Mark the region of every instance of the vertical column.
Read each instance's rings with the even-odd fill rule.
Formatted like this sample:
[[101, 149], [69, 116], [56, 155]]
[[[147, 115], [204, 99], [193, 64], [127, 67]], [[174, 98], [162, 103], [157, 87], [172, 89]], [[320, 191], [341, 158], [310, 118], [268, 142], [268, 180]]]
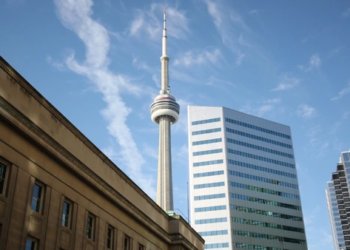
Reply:
[[159, 143], [159, 149], [158, 172], [158, 184], [157, 203], [166, 211], [173, 210], [173, 200], [172, 177], [171, 154], [171, 136], [170, 138], [171, 128], [170, 117], [166, 116], [161, 116], [159, 123], [160, 132]]

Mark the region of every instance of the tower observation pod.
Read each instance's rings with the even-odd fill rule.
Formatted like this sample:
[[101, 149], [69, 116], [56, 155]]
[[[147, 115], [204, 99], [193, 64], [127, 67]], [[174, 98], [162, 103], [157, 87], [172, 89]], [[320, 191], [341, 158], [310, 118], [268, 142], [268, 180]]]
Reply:
[[172, 168], [171, 153], [171, 125], [177, 122], [179, 118], [179, 112], [180, 108], [174, 96], [171, 95], [169, 83], [169, 76], [168, 72], [170, 59], [167, 55], [167, 41], [166, 18], [166, 12], [164, 9], [164, 23], [162, 43], [162, 56], [160, 57], [161, 65], [161, 89], [159, 95], [154, 100], [150, 108], [151, 114], [151, 118], [154, 123], [159, 124], [159, 146], [158, 167], [157, 190], [157, 203], [164, 211], [174, 211], [173, 202]]

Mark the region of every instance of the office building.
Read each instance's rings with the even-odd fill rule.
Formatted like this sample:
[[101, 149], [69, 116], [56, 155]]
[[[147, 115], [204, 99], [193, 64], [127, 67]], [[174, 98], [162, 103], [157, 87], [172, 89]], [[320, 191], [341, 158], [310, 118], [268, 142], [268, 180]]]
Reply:
[[160, 207], [51, 104], [0, 56], [0, 250], [105, 250], [109, 249], [128, 250], [204, 250], [204, 241], [187, 222], [177, 215], [169, 215]]
[[349, 195], [350, 175], [350, 151], [346, 151], [341, 153], [340, 160], [336, 168], [336, 172], [332, 173], [332, 181], [327, 182], [326, 191], [326, 196], [331, 227], [333, 239], [335, 250], [350, 250], [350, 199]]
[[290, 127], [230, 109], [222, 107], [212, 107], [188, 106], [188, 113], [190, 201], [191, 224], [200, 235], [205, 238], [205, 249], [230, 249], [234, 250], [247, 249], [272, 250], [303, 250], [307, 249], [304, 224]]

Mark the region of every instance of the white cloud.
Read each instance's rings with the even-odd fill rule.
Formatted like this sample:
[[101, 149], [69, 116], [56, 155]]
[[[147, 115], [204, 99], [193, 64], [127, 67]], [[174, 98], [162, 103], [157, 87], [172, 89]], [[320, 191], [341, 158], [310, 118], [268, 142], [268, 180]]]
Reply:
[[197, 65], [202, 65], [210, 63], [215, 65], [218, 61], [218, 59], [223, 58], [219, 49], [216, 49], [212, 51], [207, 50], [199, 51], [188, 51], [182, 55], [178, 56], [175, 60], [173, 64], [175, 66], [183, 66], [187, 67]]
[[245, 56], [243, 52], [241, 52], [240, 46], [246, 46], [249, 44], [246, 39], [243, 40], [242, 31], [246, 34], [252, 33], [249, 28], [244, 21], [240, 15], [233, 10], [224, 6], [216, 1], [210, 0], [204, 0], [207, 6], [208, 12], [212, 18], [217, 30], [221, 37], [223, 44], [235, 53], [237, 57], [236, 61], [236, 65], [239, 66], [242, 62], [243, 57]]
[[292, 76], [288, 74], [284, 74], [280, 77], [280, 81], [276, 88], [272, 89], [272, 91], [279, 91], [288, 90], [293, 88], [297, 86], [301, 81], [299, 78]]
[[314, 68], [318, 68], [320, 66], [321, 62], [321, 60], [318, 54], [313, 54], [310, 59], [310, 66]]
[[149, 10], [137, 10], [135, 17], [130, 26], [129, 34], [133, 36], [137, 36], [141, 34], [146, 34], [152, 39], [157, 39], [161, 37], [161, 33], [163, 29], [163, 22], [159, 18], [159, 13], [162, 13], [163, 9], [167, 9], [167, 29], [172, 30], [166, 35], [174, 37], [178, 39], [185, 39], [189, 31], [189, 27], [188, 25], [189, 21], [184, 11], [181, 11], [175, 8], [158, 3], [151, 3]]
[[[125, 169], [128, 175], [147, 193], [152, 197], [155, 197], [154, 181], [152, 177], [143, 173], [142, 168], [145, 162], [137, 147], [130, 130], [126, 123], [127, 118], [131, 111], [124, 102], [121, 97], [121, 91], [127, 91], [134, 94], [141, 94], [141, 89], [130, 82], [129, 78], [125, 76], [112, 73], [108, 68], [109, 60], [108, 56], [110, 45], [108, 32], [104, 26], [92, 19], [92, 10], [93, 2], [89, 0], [69, 1], [71, 0], [55, 0], [57, 14], [60, 20], [65, 27], [73, 31], [82, 41], [86, 48], [85, 61], [80, 63], [75, 59], [74, 54], [67, 58], [66, 63], [67, 67], [76, 73], [85, 76], [95, 85], [97, 90], [102, 93], [104, 102], [108, 105], [101, 113], [108, 123], [108, 131], [116, 140], [120, 146], [120, 153], [118, 153], [123, 164], [117, 164]], [[112, 149], [108, 147], [107, 154], [115, 155]]]
[[307, 105], [308, 104], [300, 104], [296, 112], [298, 115], [304, 118], [311, 118], [315, 116], [316, 115], [316, 111], [315, 108], [312, 107]]
[[266, 114], [265, 113], [275, 110], [277, 104], [281, 103], [281, 99], [279, 98], [273, 98], [275, 99], [271, 99], [261, 102], [259, 106], [255, 108], [250, 105], [245, 105], [240, 111], [260, 117], [261, 117]]
[[261, 12], [261, 10], [259, 9], [253, 9], [249, 11], [248, 14], [253, 15], [255, 15]]
[[303, 71], [306, 72], [308, 72], [314, 69], [315, 69], [319, 68], [322, 62], [320, 57], [318, 53], [314, 53], [316, 54], [311, 55], [309, 62], [309, 65], [307, 66], [302, 65], [298, 65], [298, 68]]
[[193, 104], [189, 101], [184, 99], [177, 99], [177, 102], [180, 106], [180, 112], [179, 119], [177, 123], [173, 125], [174, 131], [175, 133], [182, 132], [186, 133], [187, 135], [187, 126], [188, 128], [187, 119], [187, 106]]
[[335, 101], [350, 93], [350, 80], [346, 87], [339, 92], [338, 95], [330, 99], [333, 101]]
[[243, 60], [243, 59], [245, 56], [245, 54], [244, 54], [239, 51], [236, 61], [236, 66], [240, 66], [242, 64]]
[[350, 16], [350, 8], [349, 8], [345, 10], [341, 13], [341, 17], [346, 18]]
[[47, 56], [46, 61], [56, 69], [60, 71], [63, 71], [64, 69], [64, 64], [55, 60], [50, 56]]

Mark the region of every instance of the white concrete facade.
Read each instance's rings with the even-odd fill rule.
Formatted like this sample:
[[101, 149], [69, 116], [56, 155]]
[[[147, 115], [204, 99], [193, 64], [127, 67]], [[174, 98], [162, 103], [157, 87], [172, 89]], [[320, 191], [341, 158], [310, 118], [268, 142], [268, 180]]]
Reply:
[[188, 106], [188, 113], [190, 201], [191, 226], [204, 237], [206, 244], [206, 249], [216, 248], [223, 249], [301, 250], [307, 249], [305, 232], [296, 170], [290, 129], [290, 127], [223, 107]]

